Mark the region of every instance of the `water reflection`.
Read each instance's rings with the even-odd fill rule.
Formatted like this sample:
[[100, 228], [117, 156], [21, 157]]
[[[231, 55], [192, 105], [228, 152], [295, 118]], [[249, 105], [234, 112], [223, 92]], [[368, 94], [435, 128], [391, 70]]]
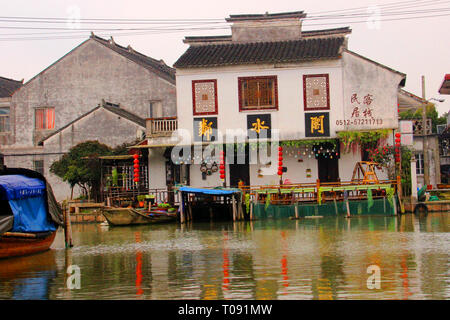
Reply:
[[[0, 261], [0, 299], [223, 299], [448, 299], [450, 295], [448, 252], [450, 244], [448, 212], [419, 217], [405, 215], [398, 217], [361, 217], [349, 219], [329, 217], [321, 219], [285, 220], [272, 220], [230, 223], [192, 223], [181, 226], [175, 224], [116, 228], [93, 224], [73, 225], [74, 248], [65, 251], [62, 231], [58, 235], [52, 250], [45, 253], [28, 257]], [[68, 265], [77, 264], [81, 270], [81, 290], [69, 290], [66, 286]], [[380, 266], [381, 273], [381, 290], [367, 289], [367, 268], [372, 265]]]

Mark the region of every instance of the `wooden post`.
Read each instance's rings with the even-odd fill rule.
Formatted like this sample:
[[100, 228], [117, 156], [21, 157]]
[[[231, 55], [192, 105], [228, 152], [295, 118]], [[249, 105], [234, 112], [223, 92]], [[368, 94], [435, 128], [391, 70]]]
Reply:
[[350, 210], [348, 198], [345, 202], [346, 204], [347, 214], [347, 218], [351, 217], [350, 216]]
[[233, 221], [236, 221], [236, 203], [235, 196], [233, 193], [232, 198], [232, 203], [233, 217]]
[[395, 194], [392, 198], [393, 202], [393, 207], [394, 215], [397, 215], [397, 208]]
[[333, 199], [334, 203], [335, 211], [336, 215], [338, 215], [338, 210], [336, 198]]
[[214, 219], [213, 218], [213, 211], [211, 205], [209, 208], [210, 220]]
[[316, 193], [317, 203], [319, 203], [319, 195], [320, 183], [320, 179], [317, 179], [316, 184]]
[[383, 197], [383, 203], [384, 213], [386, 213], [386, 197], [387, 196]]
[[184, 194], [185, 193], [181, 192], [181, 196], [180, 199], [181, 197], [180, 210], [180, 223], [183, 224], [185, 223], [185, 213], [183, 208], [184, 204]]
[[298, 203], [295, 203], [295, 208], [294, 206], [295, 212], [295, 218], [298, 219], [299, 218], [298, 211]]
[[250, 220], [253, 220], [253, 201], [251, 201], [249, 205], [250, 205]]
[[65, 247], [68, 248], [73, 247], [72, 238], [71, 226], [70, 215], [70, 209], [65, 207], [64, 205], [63, 212], [64, 225], [65, 237]]

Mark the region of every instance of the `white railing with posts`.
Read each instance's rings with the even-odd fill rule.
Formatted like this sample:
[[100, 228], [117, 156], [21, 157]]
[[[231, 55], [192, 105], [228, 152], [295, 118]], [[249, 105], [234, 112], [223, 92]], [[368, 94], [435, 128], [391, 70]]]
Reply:
[[149, 118], [146, 120], [147, 134], [148, 137], [153, 137], [170, 136], [176, 129], [177, 131], [177, 118], [175, 117], [166, 117], [164, 118]]

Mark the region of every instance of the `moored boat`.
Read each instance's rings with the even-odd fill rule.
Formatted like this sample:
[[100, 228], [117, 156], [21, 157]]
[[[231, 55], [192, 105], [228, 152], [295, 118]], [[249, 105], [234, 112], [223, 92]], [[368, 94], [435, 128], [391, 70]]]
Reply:
[[160, 212], [139, 210], [134, 208], [129, 207], [125, 208], [115, 207], [107, 207], [103, 208], [102, 212], [104, 216], [110, 225], [117, 226], [137, 225], [142, 224], [150, 224], [171, 222], [176, 220], [176, 214], [169, 214]]
[[55, 237], [58, 226], [63, 225], [62, 213], [58, 203], [57, 203], [50, 186], [42, 175], [34, 171], [20, 168], [3, 168], [0, 172], [0, 258], [5, 258], [14, 257], [32, 254], [48, 250], [53, 242]]

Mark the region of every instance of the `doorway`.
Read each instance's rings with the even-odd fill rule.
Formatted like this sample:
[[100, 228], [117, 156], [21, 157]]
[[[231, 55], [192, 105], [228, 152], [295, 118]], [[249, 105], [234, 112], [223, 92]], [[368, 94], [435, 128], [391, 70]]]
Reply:
[[227, 159], [232, 160], [232, 164], [229, 164], [230, 184], [231, 187], [238, 187], [239, 180], [242, 180], [244, 183], [244, 185], [250, 185], [250, 175], [249, 170], [250, 172], [249, 161], [249, 147], [247, 143], [244, 151], [245, 153], [243, 160], [242, 157], [238, 157], [239, 148], [233, 152], [233, 155], [227, 155]]
[[338, 159], [336, 158], [332, 158], [334, 159], [320, 157], [319, 159], [318, 157], [318, 175], [320, 182], [337, 182], [341, 179], [339, 179], [339, 174]]

